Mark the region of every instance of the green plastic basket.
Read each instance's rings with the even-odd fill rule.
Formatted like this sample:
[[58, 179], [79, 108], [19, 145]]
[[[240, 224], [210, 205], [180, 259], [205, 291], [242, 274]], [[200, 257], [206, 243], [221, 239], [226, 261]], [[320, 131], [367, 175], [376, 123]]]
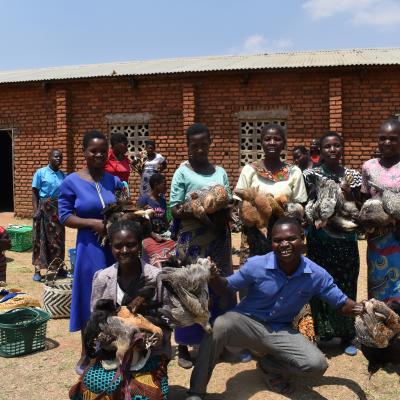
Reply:
[[31, 353], [43, 349], [45, 345], [47, 322], [50, 318], [50, 314], [40, 309], [34, 308], [20, 308], [0, 314], [0, 356], [5, 357], [13, 357]]
[[32, 226], [16, 225], [10, 225], [6, 230], [11, 240], [11, 245], [12, 243], [11, 249], [12, 251], [21, 252], [28, 250], [32, 248]]

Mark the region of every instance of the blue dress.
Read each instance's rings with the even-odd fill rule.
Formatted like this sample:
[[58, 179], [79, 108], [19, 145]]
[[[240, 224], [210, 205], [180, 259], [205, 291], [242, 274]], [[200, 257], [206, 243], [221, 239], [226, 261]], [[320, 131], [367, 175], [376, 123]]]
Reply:
[[[87, 228], [78, 230], [76, 245], [76, 262], [74, 272], [70, 325], [70, 332], [78, 331], [84, 328], [86, 323], [90, 316], [90, 303], [93, 277], [96, 271], [107, 267], [115, 263], [109, 246], [102, 247], [97, 237], [93, 231]], [[103, 219], [101, 213], [103, 206], [94, 183], [81, 178], [77, 173], [71, 173], [63, 182], [60, 188], [59, 205], [59, 215], [61, 223], [65, 223], [69, 216], [74, 215], [83, 218]], [[100, 192], [104, 202], [106, 205], [116, 201], [115, 195], [115, 191], [122, 188], [122, 184], [118, 177], [105, 173], [99, 182]]]

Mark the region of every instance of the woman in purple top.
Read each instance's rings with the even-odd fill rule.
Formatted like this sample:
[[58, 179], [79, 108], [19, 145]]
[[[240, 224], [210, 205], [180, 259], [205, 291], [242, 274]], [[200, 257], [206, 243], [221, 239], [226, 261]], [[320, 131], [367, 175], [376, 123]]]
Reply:
[[[90, 316], [90, 303], [92, 282], [95, 272], [113, 264], [114, 260], [109, 246], [101, 247], [97, 234], [103, 234], [105, 229], [102, 219], [101, 212], [107, 205], [115, 201], [115, 191], [122, 188], [122, 184], [119, 178], [104, 172], [104, 166], [107, 160], [108, 144], [106, 137], [98, 131], [90, 131], [83, 137], [83, 149], [86, 162], [86, 166], [78, 172], [70, 174], [63, 182], [60, 189], [59, 204], [59, 214], [61, 222], [68, 227], [78, 229], [76, 248], [77, 252], [73, 285], [70, 327], [71, 332], [82, 330]], [[82, 345], [81, 358], [77, 366], [77, 372], [82, 373], [88, 361]]]

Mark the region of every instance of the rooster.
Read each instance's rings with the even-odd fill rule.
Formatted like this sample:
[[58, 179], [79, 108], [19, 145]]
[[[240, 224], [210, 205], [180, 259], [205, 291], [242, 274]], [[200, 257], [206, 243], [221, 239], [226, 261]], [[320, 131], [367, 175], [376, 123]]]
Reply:
[[[375, 299], [371, 299], [365, 302], [364, 312], [361, 315], [356, 317], [355, 324], [357, 338], [361, 345], [361, 351], [368, 361], [368, 370], [370, 377], [381, 368], [390, 363], [396, 366], [400, 367], [400, 303], [395, 302], [388, 304]], [[400, 375], [400, 368], [398, 371]]]
[[210, 315], [208, 310], [209, 308], [209, 298], [208, 283], [210, 276], [211, 261], [207, 258], [198, 258], [195, 263], [185, 265], [185, 261], [180, 263], [175, 258], [165, 263], [158, 277], [168, 292], [171, 304], [163, 307], [163, 312], [170, 315], [170, 320], [174, 321], [175, 326], [185, 327], [190, 326], [196, 323], [200, 324], [206, 332], [211, 333], [211, 328], [209, 321]]

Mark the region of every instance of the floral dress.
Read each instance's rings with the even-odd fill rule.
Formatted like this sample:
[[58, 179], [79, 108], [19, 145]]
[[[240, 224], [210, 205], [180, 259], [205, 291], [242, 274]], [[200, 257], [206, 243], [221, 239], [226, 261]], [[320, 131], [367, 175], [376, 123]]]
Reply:
[[[357, 282], [359, 273], [360, 261], [356, 233], [347, 234], [343, 233], [340, 238], [334, 237], [324, 229], [317, 229], [310, 225], [307, 236], [307, 257], [324, 268], [331, 274], [339, 288], [348, 296], [353, 299], [356, 299], [357, 291]], [[339, 314], [325, 303], [317, 299], [311, 301], [312, 312], [316, 329], [316, 334], [321, 337], [328, 339], [334, 337], [339, 337], [345, 340], [350, 340], [354, 338], [355, 334], [354, 323], [354, 319]], [[311, 200], [315, 194], [315, 183], [318, 177], [326, 177], [333, 180], [338, 183], [345, 177], [350, 184], [353, 194], [357, 195], [361, 186], [361, 174], [353, 169], [344, 168], [343, 174], [335, 174], [322, 165], [312, 169], [308, 169], [303, 172], [308, 193]]]

